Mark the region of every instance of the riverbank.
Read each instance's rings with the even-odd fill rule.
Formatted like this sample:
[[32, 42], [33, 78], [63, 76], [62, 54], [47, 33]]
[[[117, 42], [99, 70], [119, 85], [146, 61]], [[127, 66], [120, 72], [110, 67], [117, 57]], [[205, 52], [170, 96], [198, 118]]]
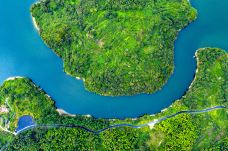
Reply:
[[73, 76], [68, 72], [64, 69], [64, 72], [68, 75], [77, 79], [78, 80], [83, 80], [81, 81], [85, 82], [85, 78], [77, 77], [78, 76]]
[[[19, 134], [34, 128], [80, 128], [85, 130], [88, 132], [95, 133], [93, 134], [98, 134], [111, 129], [123, 127], [129, 127], [139, 129], [139, 128], [150, 127], [150, 129], [153, 129], [155, 125], [161, 122], [170, 118], [172, 118], [181, 114], [196, 114], [208, 112], [219, 109], [228, 109], [224, 106], [213, 106], [215, 107], [208, 108], [201, 110], [186, 110], [180, 111], [172, 115], [168, 115], [164, 117], [162, 117], [158, 119], [154, 119], [154, 120], [147, 123], [146, 123], [139, 125], [133, 125], [128, 123], [122, 124], [111, 125], [111, 126], [95, 131], [84, 126], [76, 125], [63, 125], [57, 124], [47, 125], [43, 124], [37, 125], [32, 125], [25, 128], [19, 131], [14, 133], [15, 135], [19, 135]], [[6, 132], [8, 132], [7, 130]]]
[[199, 64], [199, 58], [197, 54], [199, 50], [200, 50], [202, 49], [198, 49], [195, 53], [194, 59], [195, 57], [196, 59], [197, 66], [196, 69], [195, 74], [193, 80], [190, 85], [188, 89], [192, 89], [191, 88], [194, 83], [196, 79], [196, 76], [198, 72]]
[[[78, 115], [76, 116], [72, 115], [68, 116], [62, 109], [60, 115], [55, 108], [54, 101], [47, 96], [44, 92], [33, 84], [30, 80], [23, 78], [7, 81], [0, 88], [0, 95], [4, 99], [9, 98], [8, 102], [13, 108], [17, 108], [17, 116], [29, 115], [33, 115], [34, 120], [39, 127], [36, 129], [34, 125], [27, 127], [21, 131], [18, 132], [21, 134], [11, 140], [17, 139], [20, 144], [27, 145], [20, 141], [25, 136], [31, 139], [30, 132], [34, 127], [36, 130], [32, 132], [41, 137], [35, 141], [41, 141], [43, 143], [50, 138], [45, 139], [47, 133], [55, 136], [56, 140], [59, 135], [65, 139], [59, 139], [60, 140], [68, 140], [64, 137], [69, 137], [78, 142], [78, 138], [72, 138], [72, 134], [82, 137], [86, 140], [96, 137], [97, 142], [104, 140], [108, 143], [104, 147], [109, 147], [118, 138], [119, 142], [115, 146], [120, 147], [127, 142], [132, 148], [136, 149], [137, 147], [131, 145], [135, 143], [140, 146], [155, 147], [159, 149], [163, 148], [171, 142], [175, 142], [172, 146], [174, 147], [181, 146], [181, 148], [186, 150], [185, 145], [193, 147], [197, 145], [196, 140], [206, 135], [204, 130], [209, 131], [211, 127], [209, 123], [213, 123], [217, 128], [213, 133], [208, 141], [207, 137], [199, 143], [211, 144], [211, 140], [215, 141], [217, 135], [222, 135], [219, 137], [223, 138], [226, 134], [225, 130], [227, 117], [227, 109], [216, 110], [219, 108], [227, 108], [227, 100], [225, 100], [221, 87], [224, 85], [225, 77], [223, 76], [219, 77], [211, 71], [216, 71], [216, 73], [221, 73], [226, 72], [227, 61], [228, 57], [227, 53], [223, 50], [215, 48], [207, 48], [197, 52], [197, 59], [201, 62], [198, 67], [198, 71], [196, 75], [196, 79], [193, 85], [181, 99], [176, 101], [169, 107], [154, 115], [145, 115], [136, 119], [128, 118], [123, 120], [115, 119], [101, 119]], [[11, 126], [9, 130], [12, 131], [16, 125], [18, 117], [14, 118], [11, 118], [11, 123], [16, 124]], [[163, 142], [161, 148], [156, 143], [154, 136], [158, 142]], [[10, 147], [17, 146], [17, 142], [13, 141], [10, 145]], [[180, 136], [183, 137], [180, 142], [175, 138]], [[90, 143], [81, 142], [80, 144], [87, 145], [91, 145], [91, 141]], [[52, 146], [57, 144], [44, 143]], [[161, 133], [165, 135], [162, 137], [158, 137]], [[202, 98], [201, 94], [207, 94]], [[102, 145], [102, 143], [95, 143], [98, 145]], [[148, 146], [149, 141], [152, 146]], [[205, 113], [203, 114], [195, 114], [197, 113]], [[4, 136], [0, 135], [0, 139]], [[65, 146], [59, 144], [57, 146]], [[37, 148], [41, 148], [39, 144]]]
[[[108, 127], [95, 131], [84, 126], [76, 125], [68, 125], [54, 124], [48, 125], [42, 124], [36, 125], [38, 124], [33, 124], [22, 129], [16, 132], [9, 131], [9, 130], [4, 128], [0, 126], [0, 129], [4, 131], [5, 132], [15, 135], [15, 136], [26, 131], [36, 128], [80, 128], [92, 133], [97, 134], [101, 133], [110, 129], [113, 129], [119, 127], [127, 127], [136, 128], [136, 129], [145, 127], [149, 126], [151, 130], [152, 129], [154, 128], [155, 124], [157, 124], [167, 119], [172, 118], [181, 114], [196, 114], [208, 112], [219, 109], [228, 109], [224, 106], [213, 106], [215, 107], [208, 108], [201, 110], [186, 110], [180, 111], [172, 115], [168, 115], [164, 117], [158, 118], [160, 119], [155, 119], [152, 121], [142, 124], [138, 125], [134, 125], [126, 123], [124, 124], [120, 124], [112, 125]], [[68, 116], [75, 117], [75, 116], [68, 113], [63, 110], [59, 109], [56, 110], [61, 114], [59, 115], [65, 115], [67, 114]]]
[[40, 29], [37, 23], [35, 18], [31, 15], [32, 21], [33, 24], [36, 30], [40, 33]]
[[17, 76], [13, 76], [15, 77], [10, 77], [5, 80], [6, 81], [11, 81], [12, 80], [24, 78], [25, 77]]
[[75, 117], [76, 115], [75, 114], [71, 114], [62, 109], [56, 109], [56, 110], [59, 114], [61, 117], [62, 115], [64, 116], [67, 115], [65, 116]]

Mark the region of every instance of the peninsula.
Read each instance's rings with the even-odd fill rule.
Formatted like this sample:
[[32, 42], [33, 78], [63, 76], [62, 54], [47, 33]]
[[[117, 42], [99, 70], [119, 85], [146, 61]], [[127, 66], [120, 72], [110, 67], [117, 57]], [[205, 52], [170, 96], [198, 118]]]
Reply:
[[160, 1], [150, 0], [136, 0], [132, 1], [120, 0], [113, 1], [109, 0], [57, 0], [46, 0], [38, 2], [32, 6], [31, 11], [42, 39], [55, 53], [63, 59], [65, 72], [77, 78], [83, 79], [85, 87], [88, 90], [102, 95], [109, 96], [132, 95], [142, 93], [152, 93], [161, 88], [166, 82], [174, 70], [174, 42], [179, 31], [196, 18], [196, 10], [192, 8], [188, 0], [164, 0]]

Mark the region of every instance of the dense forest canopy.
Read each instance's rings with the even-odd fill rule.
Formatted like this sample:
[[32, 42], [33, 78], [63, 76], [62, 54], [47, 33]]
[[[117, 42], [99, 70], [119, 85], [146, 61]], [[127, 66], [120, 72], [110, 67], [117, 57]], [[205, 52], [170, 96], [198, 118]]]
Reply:
[[174, 54], [173, 49], [174, 41], [180, 29], [181, 29], [196, 18], [196, 11], [191, 6], [188, 0], [46, 0], [36, 3], [31, 9], [32, 15], [35, 19], [40, 29], [40, 34], [45, 43], [57, 53], [64, 60], [64, 68], [67, 73], [73, 76], [82, 78], [85, 82], [85, 87], [89, 90], [102, 95], [131, 95], [141, 93], [152, 93], [162, 87], [170, 76], [174, 68]]

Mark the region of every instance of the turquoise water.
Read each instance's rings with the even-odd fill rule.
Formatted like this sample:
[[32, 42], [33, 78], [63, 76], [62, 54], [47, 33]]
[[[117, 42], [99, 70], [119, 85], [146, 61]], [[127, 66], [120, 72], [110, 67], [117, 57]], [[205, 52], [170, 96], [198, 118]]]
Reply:
[[63, 62], [55, 55], [53, 51], [46, 47], [40, 38], [32, 23], [29, 11], [31, 5], [36, 0], [26, 0], [22, 1], [16, 0], [11, 0], [3, 1], [0, 1], [0, 83], [11, 76], [25, 76], [31, 78], [35, 83], [46, 91], [56, 102], [56, 106], [65, 110], [70, 113], [83, 114], [90, 114], [96, 117], [113, 118], [135, 117], [145, 114], [150, 114], [160, 112], [160, 110], [169, 106], [174, 100], [178, 99], [185, 93], [193, 79], [196, 67], [196, 62], [193, 57], [196, 50], [202, 47], [219, 47], [228, 50], [228, 0], [192, 0], [192, 5], [198, 10], [199, 15], [197, 20], [181, 31], [175, 44], [175, 70], [168, 82], [161, 90], [154, 94], [150, 95], [138, 95], [130, 97], [107, 97], [101, 96], [88, 92], [84, 89], [83, 82], [67, 75], [63, 71]]

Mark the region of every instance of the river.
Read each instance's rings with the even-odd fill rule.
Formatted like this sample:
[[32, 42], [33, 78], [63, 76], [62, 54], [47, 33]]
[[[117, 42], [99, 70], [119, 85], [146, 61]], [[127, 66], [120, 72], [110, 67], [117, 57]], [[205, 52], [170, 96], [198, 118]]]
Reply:
[[83, 82], [65, 74], [63, 71], [63, 62], [54, 52], [45, 46], [33, 25], [29, 9], [36, 0], [9, 0], [5, 1], [1, 0], [0, 5], [0, 84], [9, 77], [14, 76], [24, 76], [30, 78], [56, 101], [56, 106], [65, 110], [70, 113], [79, 114], [90, 114], [96, 117], [109, 118], [115, 118], [136, 117], [145, 114], [151, 114], [159, 112], [164, 108], [168, 107], [174, 100], [181, 98], [187, 90], [194, 77], [196, 66], [196, 61], [193, 57], [196, 50], [202, 47], [219, 47], [228, 50], [228, 0], [191, 0], [192, 5], [197, 9], [199, 14], [197, 20], [181, 31], [175, 43], [175, 69], [173, 74], [165, 86], [159, 91], [150, 95], [143, 94], [129, 97], [110, 97], [100, 96], [85, 90]]

